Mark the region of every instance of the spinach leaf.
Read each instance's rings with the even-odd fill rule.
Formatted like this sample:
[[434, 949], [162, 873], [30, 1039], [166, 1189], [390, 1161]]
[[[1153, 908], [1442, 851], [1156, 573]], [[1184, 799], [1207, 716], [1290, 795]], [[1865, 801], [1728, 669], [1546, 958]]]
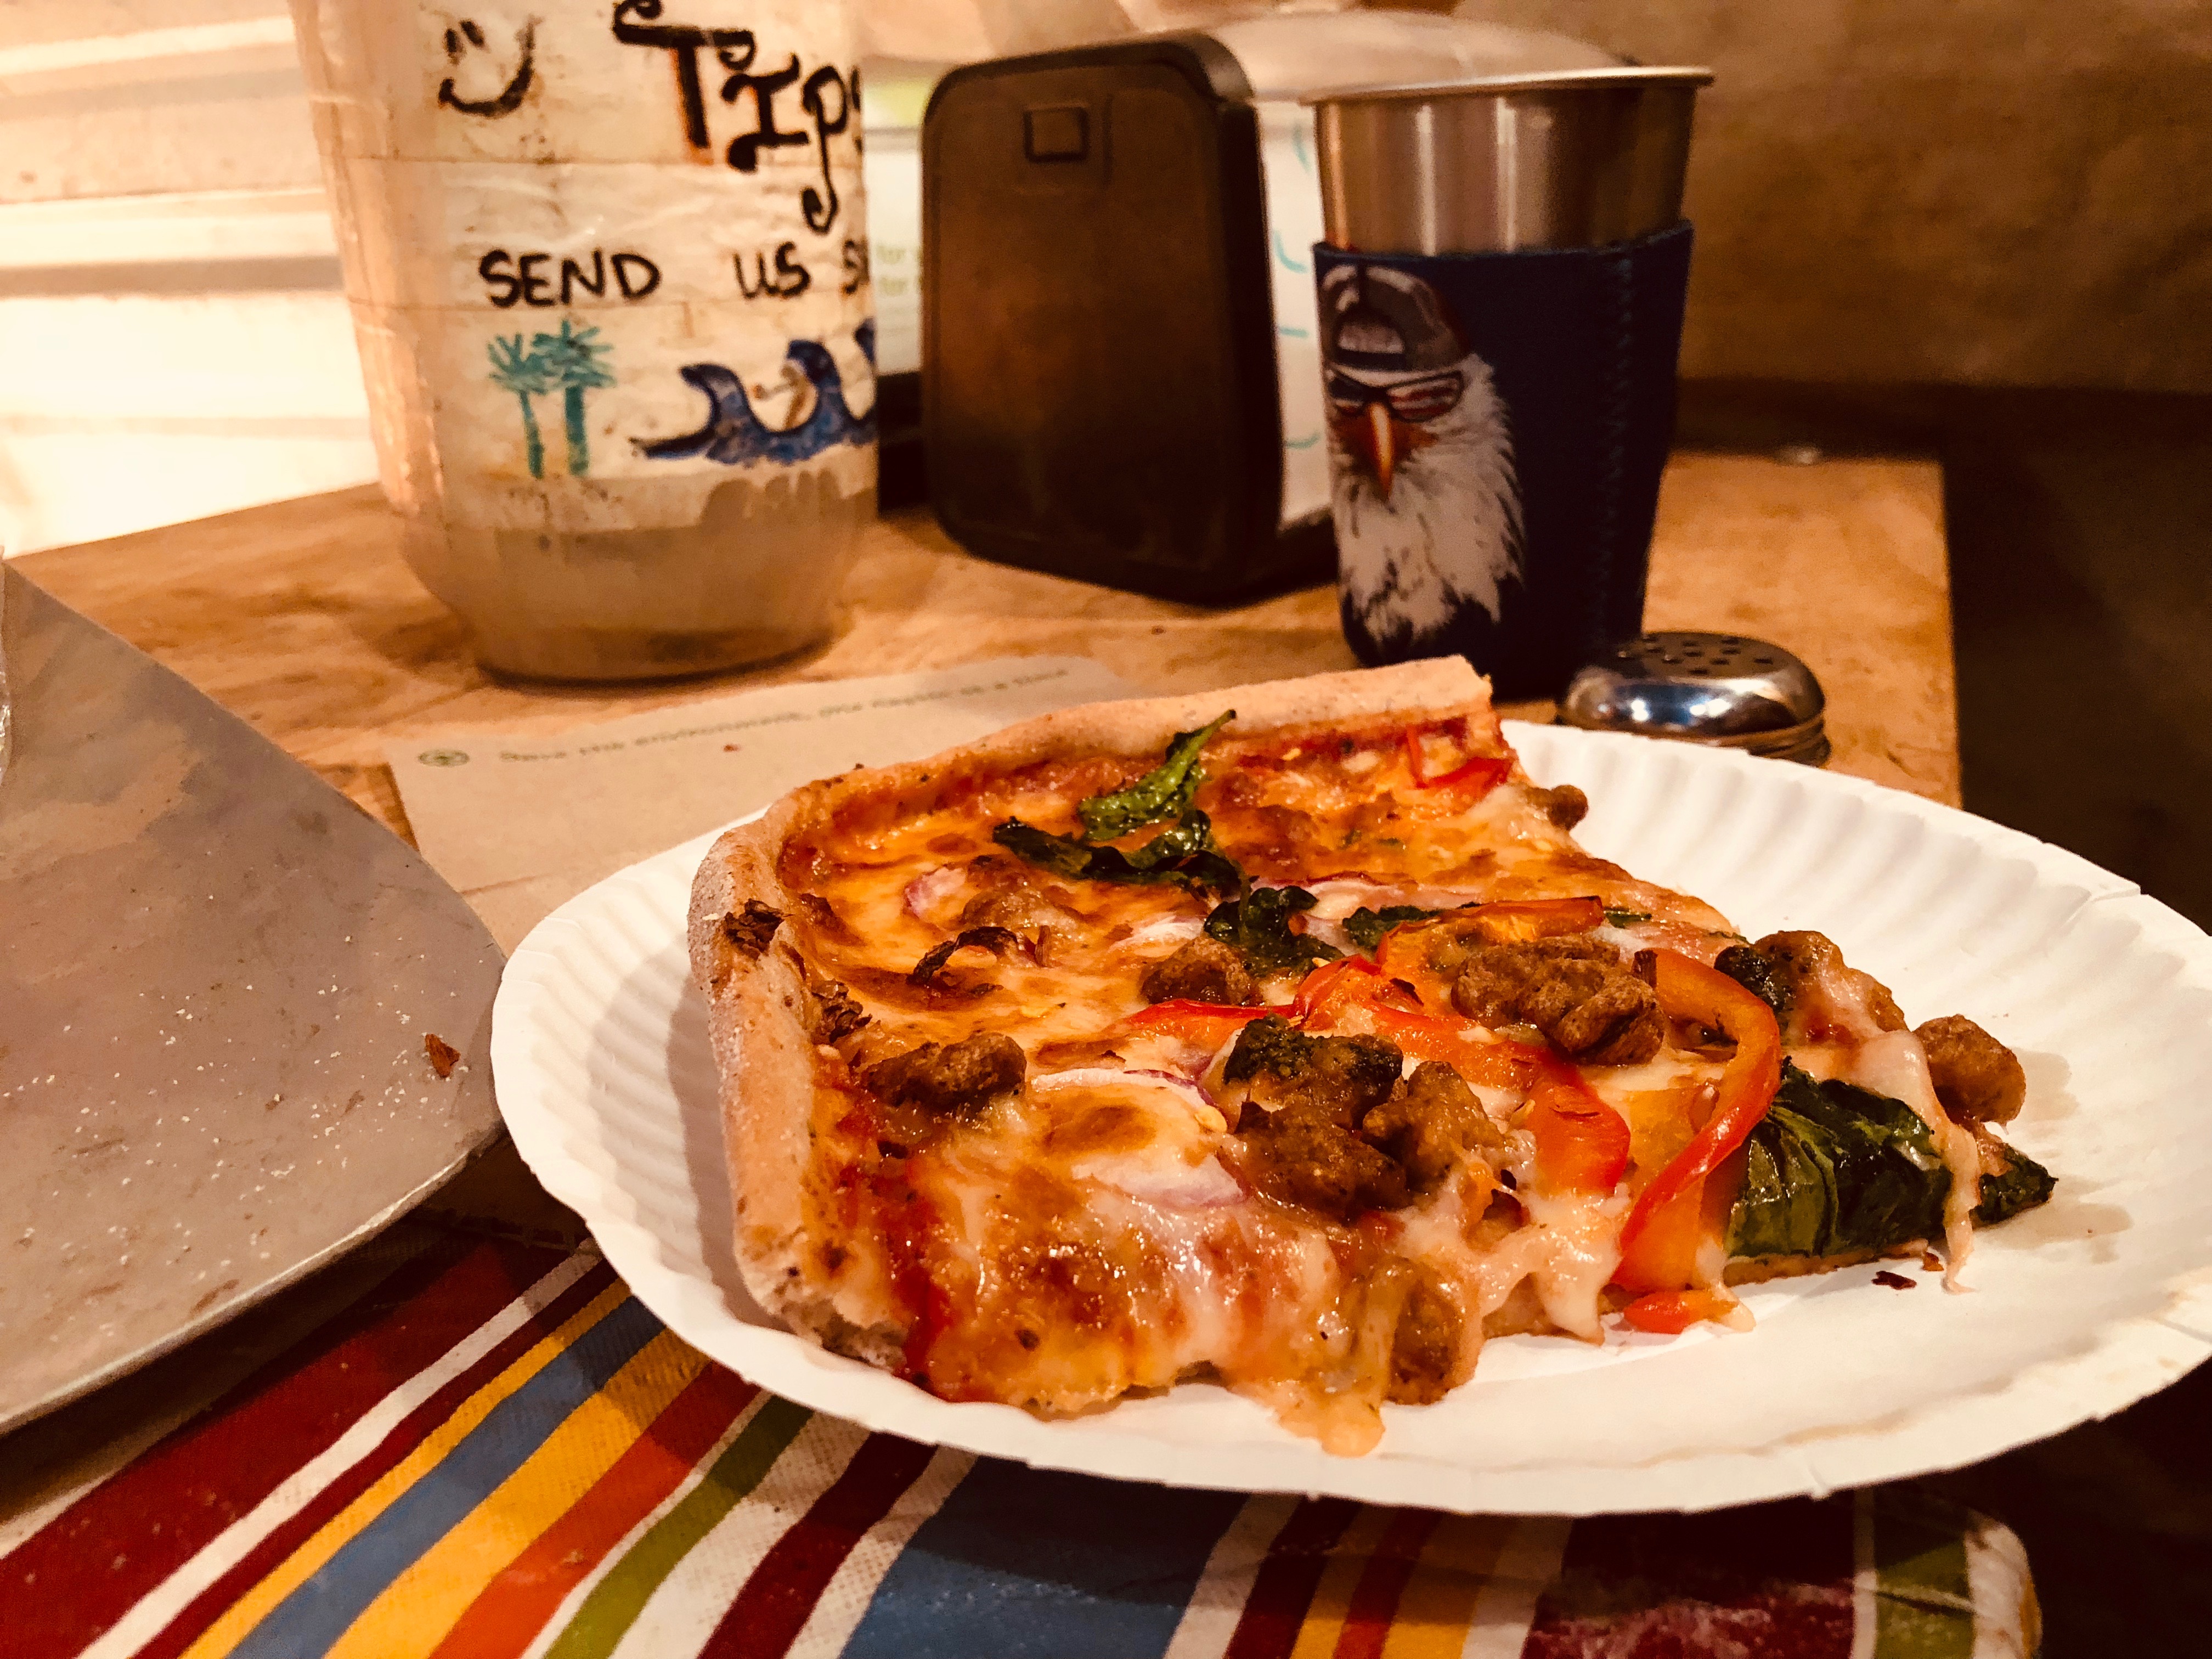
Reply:
[[1744, 1185], [1729, 1223], [1727, 1243], [1730, 1255], [1833, 1255], [1857, 1250], [1883, 1251], [1913, 1239], [1940, 1237], [1950, 1176], [1925, 1123], [1905, 1104], [1837, 1080], [1817, 1084], [1793, 1064], [1786, 1063], [1774, 1105], [1748, 1138]]
[[1073, 879], [1091, 879], [1099, 853], [1075, 838], [1053, 835], [1015, 818], [995, 826], [992, 840], [1026, 861], [1056, 874]]
[[1613, 927], [1624, 927], [1652, 920], [1651, 913], [1625, 908], [1607, 908], [1602, 912], [1605, 923]]
[[1279, 1016], [1270, 1014], [1243, 1026], [1224, 1065], [1224, 1079], [1231, 1085], [1247, 1082], [1263, 1073], [1279, 1079], [1295, 1079], [1301, 1076], [1323, 1040], [1303, 1033]]
[[1077, 806], [1087, 841], [1097, 842], [1115, 840], [1152, 823], [1180, 817], [1190, 809], [1196, 790], [1206, 775], [1196, 766], [1200, 751], [1223, 726], [1236, 716], [1233, 708], [1200, 730], [1177, 733], [1169, 746], [1162, 764], [1125, 789], [1085, 799]]
[[[1184, 810], [1175, 825], [1125, 856], [1148, 879], [1159, 879], [1154, 872], [1167, 871], [1166, 879], [1196, 890], [1227, 893], [1240, 891], [1245, 881], [1243, 871], [1222, 852], [1213, 839], [1207, 814], [1193, 807]], [[1110, 847], [1096, 848], [1098, 856], [1118, 855]]]
[[1434, 918], [1443, 912], [1408, 905], [1391, 905], [1378, 911], [1362, 906], [1344, 921], [1345, 930], [1362, 951], [1372, 954], [1384, 934], [1402, 923]]
[[2045, 1168], [2023, 1152], [2007, 1145], [2005, 1151], [2009, 1162], [2002, 1172], [1984, 1174], [1979, 1187], [1979, 1202], [1972, 1217], [1977, 1226], [1995, 1225], [2049, 1200], [2057, 1181]]
[[1184, 811], [1176, 824], [1144, 845], [1127, 853], [1110, 847], [1093, 847], [1075, 837], [1054, 835], [1013, 818], [994, 829], [993, 841], [1030, 863], [1066, 878], [1135, 884], [1170, 884], [1220, 893], [1237, 892], [1243, 885], [1242, 872], [1214, 843], [1207, 815], [1194, 808]]
[[1252, 975], [1261, 977], [1294, 968], [1303, 968], [1337, 957], [1343, 953], [1317, 938], [1292, 932], [1288, 923], [1291, 915], [1314, 908], [1315, 895], [1301, 887], [1247, 889], [1239, 898], [1220, 903], [1208, 916], [1203, 931], [1210, 937], [1238, 949]]
[[1713, 963], [1716, 969], [1756, 994], [1770, 1006], [1778, 1021], [1786, 1020], [1793, 1000], [1789, 984], [1776, 973], [1771, 963], [1748, 945], [1737, 945], [1722, 951]]
[[[1901, 1103], [1838, 1080], [1817, 1084], [1787, 1061], [1773, 1108], [1747, 1140], [1745, 1182], [1729, 1224], [1727, 1241], [1730, 1255], [1834, 1255], [1859, 1250], [1886, 1251], [1913, 1239], [1940, 1237], [1951, 1178], [1929, 1131], [1916, 1113]], [[1982, 1177], [1975, 1224], [1994, 1225], [2047, 1200], [2057, 1182], [2048, 1171], [2025, 1154], [2011, 1148], [2007, 1169]]]

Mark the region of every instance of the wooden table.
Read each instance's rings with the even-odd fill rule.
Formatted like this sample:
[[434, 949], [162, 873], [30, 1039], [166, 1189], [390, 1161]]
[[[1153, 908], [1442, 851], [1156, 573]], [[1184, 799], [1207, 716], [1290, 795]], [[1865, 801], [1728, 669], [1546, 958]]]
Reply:
[[[60, 599], [142, 647], [249, 721], [404, 836], [409, 830], [380, 745], [383, 738], [458, 726], [544, 731], [769, 683], [892, 672], [1021, 653], [1091, 654], [1148, 690], [1190, 690], [1355, 665], [1339, 630], [1333, 592], [1315, 588], [1230, 610], [1200, 610], [992, 564], [960, 553], [922, 509], [896, 513], [872, 527], [848, 586], [846, 625], [829, 647], [771, 669], [647, 687], [556, 688], [498, 680], [468, 659], [461, 625], [424, 591], [400, 562], [398, 526], [376, 489], [366, 487], [24, 557], [16, 568]], [[1682, 453], [1670, 464], [1662, 496], [1647, 617], [1650, 626], [1738, 631], [1780, 642], [1807, 659], [1826, 688], [1835, 768], [1955, 805], [1959, 779], [1948, 592], [1937, 467], [1910, 459], [1833, 459], [1796, 467], [1761, 457]], [[1507, 713], [1549, 719], [1549, 705], [1522, 705]]]

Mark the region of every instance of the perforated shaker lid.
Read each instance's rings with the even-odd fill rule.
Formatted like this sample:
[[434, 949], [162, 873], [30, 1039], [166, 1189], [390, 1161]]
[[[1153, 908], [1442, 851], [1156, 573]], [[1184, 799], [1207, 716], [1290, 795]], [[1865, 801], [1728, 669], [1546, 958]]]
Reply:
[[1569, 725], [1738, 748], [1765, 756], [1821, 765], [1831, 752], [1824, 726], [1825, 696], [1809, 667], [1780, 646], [1746, 635], [1692, 631], [1650, 632], [1615, 645], [1577, 674], [1560, 705], [1559, 720]]

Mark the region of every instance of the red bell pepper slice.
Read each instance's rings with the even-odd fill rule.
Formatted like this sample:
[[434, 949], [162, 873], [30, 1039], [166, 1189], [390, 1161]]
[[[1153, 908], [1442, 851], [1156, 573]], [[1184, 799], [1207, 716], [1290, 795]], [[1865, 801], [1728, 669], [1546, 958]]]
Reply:
[[1440, 1060], [1452, 1065], [1471, 1081], [1520, 1088], [1525, 1080], [1518, 1067], [1541, 1057], [1543, 1051], [1510, 1042], [1486, 1042], [1476, 1036], [1472, 1023], [1455, 1018], [1377, 1006], [1372, 1011], [1377, 1031], [1415, 1058]]
[[1376, 966], [1401, 980], [1411, 980], [1429, 970], [1429, 956], [1419, 946], [1429, 934], [1428, 922], [1401, 922], [1376, 942]]
[[1142, 1031], [1155, 1031], [1177, 1036], [1197, 1046], [1216, 1050], [1246, 1024], [1268, 1014], [1284, 1012], [1280, 1008], [1209, 1004], [1179, 999], [1161, 1002], [1126, 1017], [1123, 1026]]
[[1634, 1329], [1653, 1334], [1677, 1334], [1694, 1325], [1706, 1321], [1724, 1322], [1739, 1304], [1733, 1297], [1711, 1290], [1659, 1291], [1643, 1296], [1623, 1310], [1623, 1320]]
[[1773, 1012], [1763, 1000], [1735, 981], [1674, 951], [1656, 951], [1655, 988], [1662, 1007], [1669, 1016], [1724, 1032], [1736, 1042], [1736, 1052], [1723, 1073], [1715, 1108], [1688, 1146], [1644, 1188], [1622, 1231], [1623, 1259], [1613, 1282], [1635, 1291], [1683, 1290], [1697, 1284], [1698, 1246], [1725, 1217], [1729, 1206], [1719, 1200], [1734, 1197], [1710, 1181], [1767, 1113], [1780, 1083], [1781, 1042]]
[[1604, 1196], [1611, 1194], [1626, 1170], [1631, 1149], [1631, 1131], [1626, 1120], [1592, 1090], [1571, 1065], [1547, 1054], [1531, 1092], [1531, 1103], [1522, 1124], [1535, 1136], [1538, 1182], [1547, 1192]]
[[1558, 899], [1499, 902], [1485, 904], [1471, 913], [1476, 929], [1484, 939], [1492, 943], [1512, 943], [1589, 932], [1603, 923], [1603, 902], [1594, 896]]
[[1522, 1124], [1535, 1139], [1537, 1182], [1545, 1193], [1611, 1194], [1625, 1172], [1630, 1152], [1630, 1129], [1625, 1120], [1590, 1089], [1575, 1067], [1548, 1050], [1506, 1041], [1475, 1037], [1471, 1024], [1376, 1006], [1372, 1010], [1377, 1030], [1413, 1056], [1451, 1063], [1469, 1083], [1517, 1089], [1529, 1096], [1530, 1105]]
[[1513, 763], [1510, 757], [1474, 757], [1440, 775], [1432, 776], [1428, 773], [1422, 740], [1426, 731], [1438, 728], [1407, 727], [1402, 740], [1413, 786], [1419, 790], [1478, 788], [1478, 798], [1510, 776]]
[[1306, 1029], [1327, 1029], [1335, 1024], [1347, 1010], [1357, 1007], [1417, 1010], [1420, 1005], [1419, 996], [1377, 964], [1364, 957], [1354, 956], [1338, 958], [1312, 970], [1301, 982], [1291, 1003], [1278, 1012]]
[[1285, 1012], [1293, 1022], [1304, 1024], [1322, 1015], [1332, 1016], [1340, 1008], [1364, 1000], [1386, 984], [1381, 968], [1366, 957], [1354, 955], [1338, 957], [1310, 971], [1301, 981]]
[[1513, 763], [1509, 757], [1475, 757], [1447, 773], [1419, 785], [1423, 789], [1472, 791], [1478, 799], [1510, 776]]
[[1411, 983], [1425, 1004], [1442, 996], [1447, 988], [1430, 967], [1428, 946], [1443, 924], [1443, 919], [1404, 922], [1383, 933], [1375, 947], [1374, 959], [1382, 974]]

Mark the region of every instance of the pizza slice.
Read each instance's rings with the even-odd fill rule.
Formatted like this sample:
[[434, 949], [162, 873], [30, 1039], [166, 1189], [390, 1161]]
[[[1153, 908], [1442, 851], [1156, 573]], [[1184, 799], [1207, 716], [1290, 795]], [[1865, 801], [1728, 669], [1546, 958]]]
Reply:
[[1578, 789], [1536, 785], [1507, 746], [1480, 677], [1449, 659], [1188, 696], [1072, 708], [930, 759], [810, 784], [715, 843], [695, 883], [690, 947], [712, 1011], [743, 1271], [762, 1304], [824, 1346], [891, 1370], [939, 1395], [1068, 1414], [1202, 1376], [1264, 1402], [1286, 1424], [1347, 1455], [1375, 1444], [1383, 1402], [1431, 1402], [1471, 1377], [1487, 1337], [1534, 1331], [1597, 1340], [1611, 1312], [1645, 1331], [1747, 1321], [1730, 1285], [1893, 1255], [1964, 1263], [1974, 1230], [2046, 1197], [2051, 1176], [2001, 1138], [2026, 1086], [2015, 1057], [1960, 1016], [1911, 1028], [1887, 991], [1816, 933], [1745, 939], [1714, 908], [1586, 854], [1571, 834], [1588, 805]]

